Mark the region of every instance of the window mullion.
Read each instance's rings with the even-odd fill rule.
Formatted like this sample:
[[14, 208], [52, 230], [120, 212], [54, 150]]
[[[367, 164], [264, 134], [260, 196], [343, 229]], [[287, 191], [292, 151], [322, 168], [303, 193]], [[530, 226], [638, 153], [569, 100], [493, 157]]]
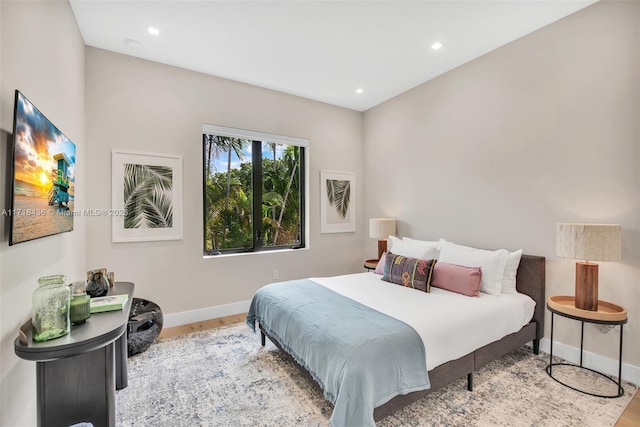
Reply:
[[305, 247], [306, 243], [305, 238], [305, 220], [306, 216], [305, 190], [306, 186], [305, 179], [305, 166], [306, 162], [305, 155], [305, 147], [299, 147], [299, 162], [298, 175], [299, 179], [300, 199], [299, 216], [300, 214], [299, 231], [299, 242], [297, 247]]
[[262, 189], [263, 185], [262, 154], [262, 142], [254, 140], [252, 143], [252, 180], [253, 222], [253, 246], [254, 250], [261, 250], [263, 247], [264, 238], [263, 234], [262, 213]]

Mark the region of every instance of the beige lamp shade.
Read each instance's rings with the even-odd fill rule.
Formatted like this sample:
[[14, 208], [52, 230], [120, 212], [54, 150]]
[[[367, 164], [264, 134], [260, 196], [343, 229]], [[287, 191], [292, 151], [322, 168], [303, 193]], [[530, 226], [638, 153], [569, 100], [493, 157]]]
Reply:
[[389, 218], [371, 218], [370, 221], [370, 238], [378, 238], [378, 260], [380, 259], [383, 253], [387, 251], [387, 243], [386, 239], [391, 235], [395, 235], [396, 231], [396, 223], [395, 219]]
[[592, 311], [598, 311], [598, 264], [589, 261], [617, 261], [621, 259], [621, 226], [616, 224], [592, 224], [570, 223], [558, 223], [556, 229], [556, 254], [561, 257], [582, 260], [587, 262], [576, 262], [575, 294], [574, 303], [577, 309]]
[[591, 261], [617, 261], [621, 260], [621, 226], [617, 224], [593, 224], [571, 223], [558, 223], [556, 230], [556, 255], [561, 257], [575, 259]]
[[369, 221], [370, 225], [369, 229], [371, 238], [382, 239], [386, 240], [390, 235], [395, 235], [396, 231], [396, 220], [391, 218], [371, 218]]

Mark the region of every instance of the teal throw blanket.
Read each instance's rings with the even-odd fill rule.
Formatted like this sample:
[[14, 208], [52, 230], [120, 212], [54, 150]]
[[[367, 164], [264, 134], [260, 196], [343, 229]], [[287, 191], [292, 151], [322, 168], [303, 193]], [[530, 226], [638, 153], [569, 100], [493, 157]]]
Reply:
[[416, 331], [407, 324], [354, 301], [310, 280], [296, 280], [267, 285], [257, 291], [253, 299], [245, 322], [255, 331], [257, 321], [269, 336], [273, 337], [297, 362], [307, 369], [323, 389], [325, 398], [335, 405], [330, 421], [333, 427], [375, 426], [372, 409], [385, 403], [395, 396], [429, 388], [424, 345]]

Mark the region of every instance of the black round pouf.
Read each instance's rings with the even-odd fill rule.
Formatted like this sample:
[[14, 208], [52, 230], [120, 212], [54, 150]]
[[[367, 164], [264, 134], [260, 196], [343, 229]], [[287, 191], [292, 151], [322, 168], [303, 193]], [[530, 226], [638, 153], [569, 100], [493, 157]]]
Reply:
[[163, 316], [160, 307], [156, 304], [147, 300], [134, 297], [129, 314], [127, 339], [128, 353], [129, 357], [146, 351], [155, 341], [162, 330], [163, 322]]

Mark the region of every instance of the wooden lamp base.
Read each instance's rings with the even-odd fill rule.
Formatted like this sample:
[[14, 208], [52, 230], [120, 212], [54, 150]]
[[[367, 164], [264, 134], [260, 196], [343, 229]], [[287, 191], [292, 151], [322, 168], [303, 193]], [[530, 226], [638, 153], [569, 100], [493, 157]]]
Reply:
[[597, 311], [598, 309], [598, 264], [586, 262], [576, 262], [576, 269], [575, 296], [575, 307], [582, 310]]
[[387, 250], [387, 240], [378, 240], [378, 259], [379, 261], [382, 256]]

